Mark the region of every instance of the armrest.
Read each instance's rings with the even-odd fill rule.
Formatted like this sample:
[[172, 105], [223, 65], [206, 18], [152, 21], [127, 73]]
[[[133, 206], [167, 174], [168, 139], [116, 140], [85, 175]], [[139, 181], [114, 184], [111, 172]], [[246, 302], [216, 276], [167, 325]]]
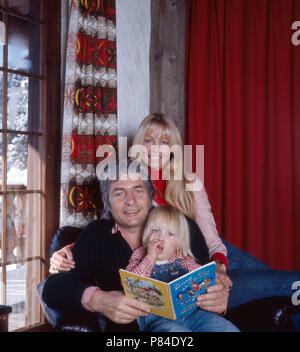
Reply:
[[44, 314], [47, 320], [54, 330], [58, 331], [73, 332], [101, 332], [102, 330], [95, 314], [91, 312], [81, 310], [76, 311], [64, 309], [56, 309], [48, 307], [42, 299], [42, 292], [44, 285], [45, 281], [42, 281], [37, 287], [37, 296], [41, 305]]
[[[36, 292], [44, 314], [47, 320], [54, 330], [59, 331], [89, 332], [102, 331], [101, 327], [96, 314], [83, 310], [77, 311], [73, 311], [65, 309], [56, 309], [48, 307], [42, 299], [42, 292], [45, 281], [42, 281], [37, 287]], [[82, 228], [71, 226], [63, 226], [57, 230], [52, 240], [50, 248], [50, 257], [56, 251], [69, 244], [75, 242]]]
[[61, 310], [57, 309], [51, 309], [53, 316], [55, 316], [54, 323], [53, 327], [55, 331], [68, 332], [101, 332], [102, 330], [98, 322], [96, 317], [93, 313], [81, 311], [70, 311], [62, 309]]
[[270, 332], [283, 331], [296, 331], [289, 317], [293, 314], [297, 313], [296, 307], [292, 306], [291, 301], [289, 297], [269, 297], [267, 298], [259, 299], [229, 310], [225, 317], [234, 324], [242, 331], [266, 331]]

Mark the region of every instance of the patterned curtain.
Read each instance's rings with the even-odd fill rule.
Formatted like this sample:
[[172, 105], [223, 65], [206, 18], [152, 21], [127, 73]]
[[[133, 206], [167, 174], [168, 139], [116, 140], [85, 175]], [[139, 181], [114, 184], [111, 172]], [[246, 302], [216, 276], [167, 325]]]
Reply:
[[70, 4], [70, 13], [66, 60], [65, 87], [63, 126], [62, 150], [61, 189], [61, 209], [60, 226], [69, 225], [83, 227], [97, 216], [97, 211], [101, 207], [98, 183], [96, 177], [96, 167], [100, 159], [95, 157], [98, 146], [105, 144], [110, 144], [117, 148], [117, 94], [116, 51], [115, 0], [73, 0]]

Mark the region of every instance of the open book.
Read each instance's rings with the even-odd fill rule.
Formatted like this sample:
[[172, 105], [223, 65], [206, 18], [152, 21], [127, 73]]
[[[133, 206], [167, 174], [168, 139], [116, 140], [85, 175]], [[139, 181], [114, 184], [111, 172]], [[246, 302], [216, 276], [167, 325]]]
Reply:
[[143, 302], [149, 305], [151, 310], [151, 313], [157, 315], [174, 320], [197, 308], [195, 302], [198, 295], [206, 292], [207, 287], [215, 284], [215, 278], [216, 266], [215, 262], [211, 262], [184, 275], [168, 283], [142, 276], [134, 274], [120, 268], [120, 274], [125, 295]]

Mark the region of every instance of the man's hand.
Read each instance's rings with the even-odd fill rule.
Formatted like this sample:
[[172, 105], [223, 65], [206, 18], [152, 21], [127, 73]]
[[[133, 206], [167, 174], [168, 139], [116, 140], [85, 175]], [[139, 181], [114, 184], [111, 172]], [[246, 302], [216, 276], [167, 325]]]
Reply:
[[200, 308], [214, 313], [221, 314], [226, 312], [227, 308], [229, 293], [231, 287], [224, 285], [222, 275], [216, 271], [216, 284], [207, 288], [207, 293], [198, 296], [196, 301], [196, 305]]
[[90, 309], [104, 314], [108, 318], [114, 322], [120, 324], [127, 324], [133, 321], [142, 316], [147, 316], [150, 312], [150, 308], [145, 304], [137, 300], [130, 298], [126, 297], [122, 292], [116, 291], [110, 291], [108, 292], [100, 290], [96, 290], [92, 295], [87, 305]]
[[69, 271], [75, 267], [75, 263], [73, 260], [73, 256], [70, 245], [68, 245], [57, 251], [53, 253], [52, 257], [50, 259], [50, 267], [49, 272], [52, 274], [58, 273], [60, 271]]

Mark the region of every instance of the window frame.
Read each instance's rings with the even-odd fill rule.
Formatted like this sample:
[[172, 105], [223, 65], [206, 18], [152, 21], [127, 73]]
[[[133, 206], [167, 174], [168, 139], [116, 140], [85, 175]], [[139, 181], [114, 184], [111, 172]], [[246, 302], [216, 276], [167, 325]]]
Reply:
[[[7, 9], [8, 0], [5, 0], [5, 7], [0, 6], [3, 12], [5, 23], [7, 23], [9, 14], [31, 22], [37, 23], [41, 26], [40, 45], [40, 57], [41, 70], [39, 76], [24, 72], [8, 69], [7, 61], [8, 45], [4, 45], [3, 66], [0, 70], [3, 74], [3, 125], [0, 131], [3, 137], [2, 145], [4, 158], [2, 166], [3, 170], [3, 175], [7, 175], [7, 134], [17, 132], [7, 129], [7, 78], [9, 73], [18, 73], [29, 78], [36, 78], [40, 80], [40, 132], [25, 131], [20, 134], [40, 136], [40, 171], [39, 190], [20, 190], [25, 194], [39, 193], [41, 199], [39, 219], [40, 219], [40, 252], [38, 257], [26, 258], [20, 262], [26, 262], [34, 260], [40, 260], [40, 277], [35, 279], [41, 281], [48, 275], [50, 242], [59, 226], [60, 198], [60, 178], [61, 146], [61, 100], [61, 4], [61, 0], [44, 0], [42, 10], [42, 21], [36, 21], [29, 16], [17, 14], [15, 10]], [[0, 193], [3, 198], [2, 216], [2, 231], [1, 237], [2, 247], [6, 248], [6, 237], [7, 227], [6, 216], [3, 216], [7, 212], [6, 195], [11, 192], [18, 193], [14, 190], [8, 190], [6, 176], [2, 180]], [[7, 263], [6, 250], [2, 252], [1, 264], [2, 296], [6, 301], [6, 267]], [[37, 324], [45, 321], [40, 308], [39, 307], [38, 317], [34, 318]], [[26, 282], [26, 297], [29, 289], [31, 295], [36, 295], [35, 287], [29, 288]], [[8, 39], [8, 31], [6, 31], [6, 44]]]
[[42, 177], [44, 181], [44, 189], [45, 199], [43, 212], [44, 224], [44, 229], [43, 250], [45, 261], [44, 271], [42, 279], [49, 275], [49, 259], [50, 243], [59, 227], [60, 207], [60, 187], [61, 165], [61, 144], [62, 122], [62, 105], [61, 80], [61, 0], [46, 0], [45, 11], [44, 15], [46, 24], [45, 29], [46, 31], [45, 36], [46, 40], [45, 51], [45, 91], [44, 95], [45, 109], [45, 147], [44, 160], [42, 160]]

